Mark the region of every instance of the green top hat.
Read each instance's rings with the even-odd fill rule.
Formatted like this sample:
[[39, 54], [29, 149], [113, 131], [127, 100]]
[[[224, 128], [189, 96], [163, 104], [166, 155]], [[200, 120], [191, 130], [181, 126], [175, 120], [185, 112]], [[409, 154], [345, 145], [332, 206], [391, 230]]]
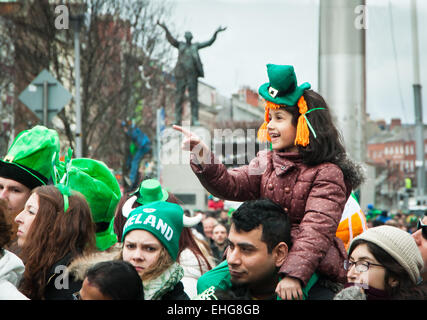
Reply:
[[[115, 177], [108, 167], [102, 161], [86, 158], [72, 159], [68, 174], [68, 185], [71, 189], [79, 192], [84, 195], [90, 207], [93, 219], [97, 225], [96, 240], [97, 248], [102, 251], [107, 249], [117, 242], [117, 236], [114, 234], [113, 225], [115, 210], [121, 196], [120, 187]], [[64, 170], [63, 165], [58, 171]]]
[[169, 253], [173, 260], [176, 260], [179, 248], [179, 240], [184, 224], [184, 212], [181, 206], [176, 204], [163, 201], [159, 201], [138, 207], [131, 211], [123, 229], [122, 242], [123, 242], [127, 234], [131, 231], [136, 229], [145, 230], [151, 233], [159, 240]]
[[169, 195], [167, 191], [161, 187], [161, 185], [158, 180], [154, 179], [146, 179], [140, 184], [140, 188], [135, 192], [130, 195], [137, 195], [136, 202], [143, 205], [158, 201], [166, 201]]
[[0, 160], [0, 176], [17, 181], [32, 189], [38, 186], [47, 184], [52, 172], [52, 159], [54, 155], [59, 153], [60, 147], [58, 134], [55, 130], [49, 129], [43, 126], [37, 125], [31, 129], [23, 131], [16, 137], [3, 160]]
[[297, 81], [293, 66], [287, 65], [281, 65], [267, 64], [267, 72], [269, 80], [270, 81], [260, 86], [259, 93], [265, 100], [281, 105], [293, 106], [297, 104], [298, 100], [303, 94], [305, 89], [310, 89], [311, 85], [307, 82], [303, 83], [301, 86], [297, 86]]

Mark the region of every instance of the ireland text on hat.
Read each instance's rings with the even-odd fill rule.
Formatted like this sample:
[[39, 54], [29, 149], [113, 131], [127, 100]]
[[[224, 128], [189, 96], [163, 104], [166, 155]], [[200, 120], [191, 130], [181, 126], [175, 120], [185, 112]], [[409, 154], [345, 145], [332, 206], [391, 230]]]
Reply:
[[[125, 225], [124, 229], [125, 229], [132, 225], [137, 224], [147, 225], [148, 224], [150, 225], [157, 230], [160, 230], [161, 234], [164, 236], [167, 241], [171, 240], [173, 236], [173, 229], [166, 223], [161, 219], [156, 217], [155, 215], [150, 215], [146, 218], [144, 222], [140, 221], [141, 216], [145, 214], [144, 213], [140, 213], [129, 218]], [[157, 224], [156, 226], [156, 221], [158, 218]]]

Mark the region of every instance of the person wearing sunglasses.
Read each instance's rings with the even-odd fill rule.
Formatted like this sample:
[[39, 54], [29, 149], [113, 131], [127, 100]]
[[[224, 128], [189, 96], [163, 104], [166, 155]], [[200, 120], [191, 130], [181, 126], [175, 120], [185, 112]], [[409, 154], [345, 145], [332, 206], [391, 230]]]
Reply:
[[424, 282], [427, 282], [427, 213], [421, 220], [420, 218], [417, 225], [417, 229], [412, 235], [413, 239], [414, 238], [422, 257], [425, 265], [425, 267], [423, 271], [422, 276]]
[[335, 296], [334, 300], [382, 300], [405, 299], [421, 299], [426, 298], [425, 293], [419, 291], [419, 286], [421, 282], [421, 271], [424, 267], [424, 263], [420, 253], [414, 240], [409, 233], [392, 226], [384, 225], [366, 230], [352, 241], [349, 248], [348, 260], [344, 262], [344, 267], [347, 272], [347, 283], [344, 289]]

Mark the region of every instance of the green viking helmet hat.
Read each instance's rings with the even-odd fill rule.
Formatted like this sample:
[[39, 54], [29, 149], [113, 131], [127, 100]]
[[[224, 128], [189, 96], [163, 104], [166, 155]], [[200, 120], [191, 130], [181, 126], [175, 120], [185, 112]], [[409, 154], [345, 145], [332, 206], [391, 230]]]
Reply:
[[114, 231], [114, 216], [116, 207], [121, 197], [120, 187], [116, 178], [104, 162], [97, 160], [86, 158], [78, 158], [72, 160], [68, 175], [68, 184], [71, 189], [80, 192], [86, 199], [90, 207], [93, 219], [97, 227], [96, 238], [96, 243], [98, 250], [103, 251], [109, 248], [117, 242], [117, 237]]

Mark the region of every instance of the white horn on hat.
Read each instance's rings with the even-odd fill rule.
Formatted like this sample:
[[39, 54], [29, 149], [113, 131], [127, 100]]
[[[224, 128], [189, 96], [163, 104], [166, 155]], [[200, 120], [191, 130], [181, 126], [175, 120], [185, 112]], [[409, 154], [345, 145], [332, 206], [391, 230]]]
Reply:
[[136, 200], [137, 200], [137, 196], [132, 196], [125, 202], [122, 208], [122, 214], [125, 218], [129, 218], [128, 217], [130, 213], [133, 209], [132, 207]]
[[200, 214], [197, 215], [193, 217], [189, 217], [185, 215], [183, 215], [183, 226], [186, 227], [192, 227], [198, 224], [202, 219], [202, 215]]

